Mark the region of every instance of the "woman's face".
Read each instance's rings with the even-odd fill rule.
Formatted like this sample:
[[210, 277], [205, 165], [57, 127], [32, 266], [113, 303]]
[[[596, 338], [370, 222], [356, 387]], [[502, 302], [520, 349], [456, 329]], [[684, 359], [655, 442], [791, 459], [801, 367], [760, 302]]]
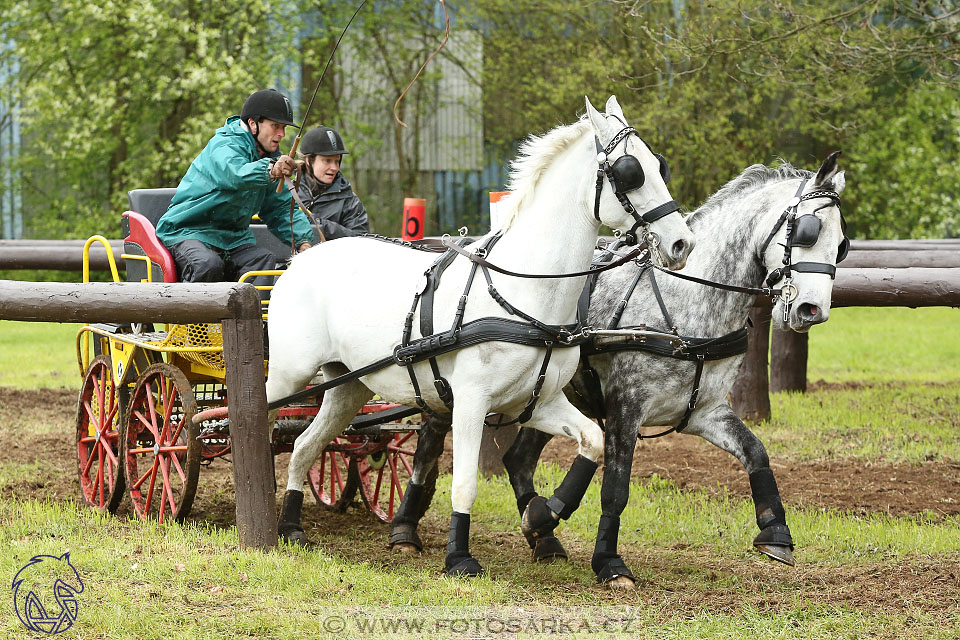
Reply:
[[311, 168], [314, 178], [323, 183], [328, 185], [332, 183], [340, 169], [341, 155], [327, 156], [316, 155], [312, 157]]

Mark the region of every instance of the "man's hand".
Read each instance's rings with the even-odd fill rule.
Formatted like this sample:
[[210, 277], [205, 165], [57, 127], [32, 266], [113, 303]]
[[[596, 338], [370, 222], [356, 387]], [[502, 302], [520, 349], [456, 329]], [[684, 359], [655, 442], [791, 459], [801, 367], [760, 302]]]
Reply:
[[276, 159], [275, 163], [271, 165], [270, 172], [270, 178], [275, 180], [284, 177], [289, 176], [296, 170], [296, 163], [289, 155], [283, 155]]
[[300, 253], [308, 249], [312, 246], [310, 242], [304, 241], [298, 247], [296, 252]]

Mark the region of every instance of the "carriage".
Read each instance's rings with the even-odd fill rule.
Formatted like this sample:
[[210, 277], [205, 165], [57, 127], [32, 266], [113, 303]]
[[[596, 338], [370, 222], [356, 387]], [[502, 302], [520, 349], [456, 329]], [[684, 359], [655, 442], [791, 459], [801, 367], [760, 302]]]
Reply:
[[[231, 454], [222, 333], [217, 323], [179, 325], [119, 324], [88, 324], [79, 329], [76, 346], [78, 365], [82, 376], [76, 421], [77, 458], [82, 499], [94, 508], [115, 513], [127, 493], [138, 517], [182, 521], [190, 512], [197, 489], [201, 467]], [[390, 522], [403, 494], [411, 470], [417, 430], [416, 409], [376, 400], [367, 403], [344, 434], [331, 443], [308, 474], [309, 486], [319, 504], [341, 511], [354, 502], [358, 492], [364, 504], [381, 522]], [[124, 253], [127, 281], [176, 282], [176, 270], [169, 252], [157, 239], [153, 228], [172, 198], [175, 189], [140, 189], [129, 192], [130, 210], [123, 214]], [[294, 441], [316, 415], [323, 395], [281, 409], [270, 442], [273, 454], [292, 451]], [[260, 223], [252, 227], [257, 243], [271, 250], [282, 262], [291, 252]], [[84, 262], [87, 266], [90, 248], [98, 242], [106, 246], [114, 281], [120, 280], [108, 243], [96, 235], [84, 245]], [[263, 275], [279, 275], [281, 271], [244, 273], [241, 282]], [[268, 302], [263, 302], [263, 320], [268, 319]], [[84, 267], [84, 281], [89, 281], [89, 268]]]

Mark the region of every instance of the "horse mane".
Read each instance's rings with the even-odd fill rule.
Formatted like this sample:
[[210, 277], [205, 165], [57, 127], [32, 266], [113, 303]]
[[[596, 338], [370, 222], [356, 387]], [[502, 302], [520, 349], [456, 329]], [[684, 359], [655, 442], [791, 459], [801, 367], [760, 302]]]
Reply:
[[760, 164], [750, 165], [738, 176], [731, 180], [712, 195], [695, 211], [688, 218], [688, 224], [722, 207], [728, 199], [744, 196], [770, 183], [799, 178], [811, 178], [814, 174], [810, 171], [794, 168], [790, 163], [781, 159], [777, 167], [770, 167]]
[[580, 120], [569, 125], [560, 125], [541, 136], [529, 135], [520, 146], [518, 157], [510, 163], [510, 171], [507, 188], [511, 192], [509, 197], [504, 200], [500, 228], [505, 230], [510, 227], [521, 209], [525, 207], [531, 198], [540, 179], [558, 154], [564, 151], [590, 129], [590, 124], [585, 115]]

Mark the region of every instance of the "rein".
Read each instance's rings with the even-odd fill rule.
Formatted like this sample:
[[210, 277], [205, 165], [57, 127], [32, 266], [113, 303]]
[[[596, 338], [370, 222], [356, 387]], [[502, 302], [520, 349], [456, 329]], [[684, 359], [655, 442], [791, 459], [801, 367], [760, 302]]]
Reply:
[[[485, 259], [486, 252], [482, 247], [476, 253], [468, 250], [454, 242], [449, 236], [444, 236], [441, 241], [444, 246], [466, 257], [473, 263], [491, 270], [513, 277], [543, 279], [576, 277], [593, 275], [610, 269], [618, 267], [631, 261], [646, 250], [641, 246], [636, 246], [617, 260], [596, 268], [592, 266], [589, 270], [557, 274], [526, 274], [515, 272], [499, 267]], [[500, 237], [499, 232], [493, 237]]]

